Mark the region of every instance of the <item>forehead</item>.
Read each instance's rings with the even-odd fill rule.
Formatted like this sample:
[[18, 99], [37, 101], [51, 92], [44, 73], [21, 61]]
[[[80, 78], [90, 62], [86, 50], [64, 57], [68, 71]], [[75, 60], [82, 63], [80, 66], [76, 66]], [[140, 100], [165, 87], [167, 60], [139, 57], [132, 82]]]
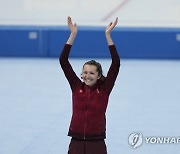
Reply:
[[97, 67], [93, 65], [85, 64], [83, 68], [83, 71], [93, 71], [93, 72], [97, 71]]

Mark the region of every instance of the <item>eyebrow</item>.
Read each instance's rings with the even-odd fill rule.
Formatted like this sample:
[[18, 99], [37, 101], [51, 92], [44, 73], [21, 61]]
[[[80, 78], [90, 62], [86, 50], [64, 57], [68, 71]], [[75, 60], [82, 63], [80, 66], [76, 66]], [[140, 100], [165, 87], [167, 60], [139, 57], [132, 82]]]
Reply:
[[96, 73], [98, 71], [88, 71], [84, 70], [83, 72], [85, 72]]

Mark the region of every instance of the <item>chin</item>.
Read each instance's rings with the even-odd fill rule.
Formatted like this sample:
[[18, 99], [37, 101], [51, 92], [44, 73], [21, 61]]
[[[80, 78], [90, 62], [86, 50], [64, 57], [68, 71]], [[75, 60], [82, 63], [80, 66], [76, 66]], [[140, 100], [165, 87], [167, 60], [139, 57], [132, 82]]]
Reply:
[[88, 86], [92, 86], [94, 84], [88, 83], [85, 82], [86, 85]]

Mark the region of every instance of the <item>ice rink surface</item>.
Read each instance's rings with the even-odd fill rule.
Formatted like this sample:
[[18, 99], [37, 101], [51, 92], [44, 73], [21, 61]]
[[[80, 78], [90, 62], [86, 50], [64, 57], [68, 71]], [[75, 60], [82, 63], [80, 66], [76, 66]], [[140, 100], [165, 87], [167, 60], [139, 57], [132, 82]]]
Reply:
[[[50, 59], [32, 58], [1, 58], [0, 61], [0, 154], [66, 154], [70, 139], [67, 135], [71, 114], [71, 93], [70, 88], [59, 65], [58, 58]], [[180, 106], [180, 61], [166, 60], [131, 60], [121, 59], [121, 69], [114, 88], [111, 94], [107, 111], [107, 137], [106, 142], [108, 150], [108, 154], [179, 154], [180, 148], [180, 143], [176, 144], [162, 144], [144, 143], [139, 147], [135, 149], [131, 148], [128, 142], [129, 135], [134, 132], [141, 132], [144, 137], [153, 136], [176, 137], [180, 136], [180, 114], [179, 110]], [[87, 59], [70, 59], [72, 66], [80, 77], [82, 66]], [[110, 59], [96, 59], [102, 64], [105, 75], [110, 65]]]
[[[67, 136], [72, 110], [70, 88], [59, 65], [58, 58], [0, 58], [0, 154], [67, 154], [68, 146], [71, 138]], [[107, 111], [107, 137], [106, 141], [108, 154], [180, 154], [180, 139], [178, 143], [167, 143], [163, 144], [157, 143], [151, 139], [152, 143], [146, 143], [145, 137], [151, 137], [180, 138], [180, 113], [180, 60], [133, 60], [121, 59], [121, 65], [120, 72], [113, 90], [111, 94]], [[153, 0], [149, 1], [141, 0], [115, 0], [111, 1], [97, 0], [86, 1], [78, 0], [70, 0], [66, 1], [60, 0], [8, 0], [1, 0], [0, 4], [0, 25], [48, 25], [53, 26], [66, 25], [66, 18], [70, 15], [75, 22], [82, 26], [104, 26], [119, 16], [119, 27], [180, 27], [180, 0]], [[129, 134], [140, 131], [143, 135], [143, 144], [134, 150], [128, 143]], [[83, 63], [90, 59], [70, 59], [76, 73], [80, 76]], [[96, 59], [102, 64], [105, 76], [110, 64], [110, 59]]]

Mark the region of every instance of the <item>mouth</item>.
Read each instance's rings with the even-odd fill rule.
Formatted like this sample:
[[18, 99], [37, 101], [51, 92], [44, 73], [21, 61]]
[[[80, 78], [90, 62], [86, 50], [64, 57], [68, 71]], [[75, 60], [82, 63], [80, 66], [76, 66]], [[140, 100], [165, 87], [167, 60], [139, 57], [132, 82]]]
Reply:
[[93, 80], [91, 79], [84, 79], [85, 81], [90, 82]]
[[89, 83], [93, 81], [93, 79], [91, 78], [84, 78], [84, 82], [85, 82]]

